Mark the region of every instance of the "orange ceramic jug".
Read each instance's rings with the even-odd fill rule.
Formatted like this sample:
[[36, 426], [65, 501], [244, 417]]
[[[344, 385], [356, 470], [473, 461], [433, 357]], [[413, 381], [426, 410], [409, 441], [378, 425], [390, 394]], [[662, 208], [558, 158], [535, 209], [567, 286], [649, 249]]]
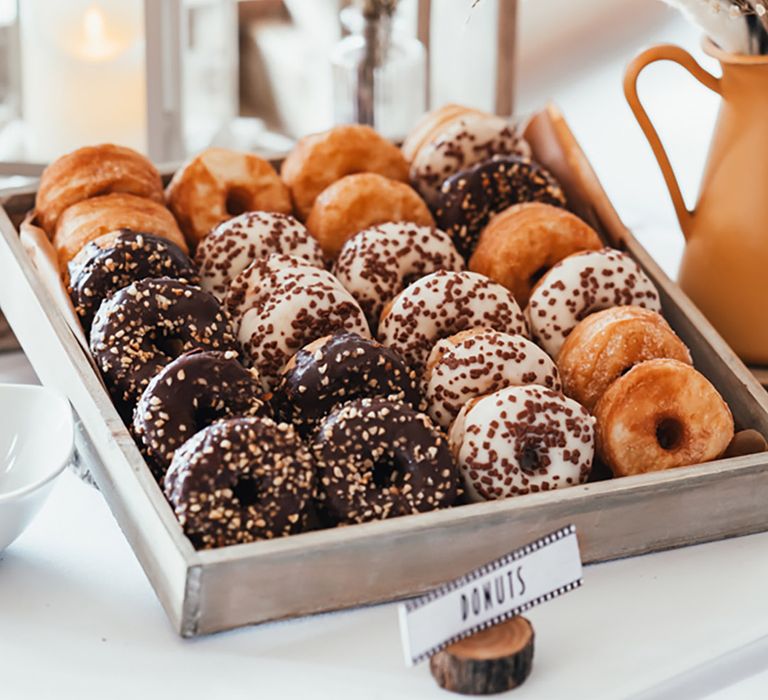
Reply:
[[[705, 40], [704, 50], [722, 64], [722, 78], [715, 77], [702, 68], [689, 53], [673, 45], [657, 46], [642, 53], [628, 66], [624, 83], [625, 95], [654, 152], [669, 190], [686, 242], [679, 274], [679, 283], [743, 360], [749, 363], [768, 365], [768, 56], [735, 55], [722, 51], [711, 40]], [[701, 83], [721, 96], [722, 103], [700, 189], [699, 199], [693, 212], [687, 209], [674, 173], [656, 131], [638, 98], [636, 85], [639, 74], [648, 64], [661, 60], [673, 61], [684, 67]]]

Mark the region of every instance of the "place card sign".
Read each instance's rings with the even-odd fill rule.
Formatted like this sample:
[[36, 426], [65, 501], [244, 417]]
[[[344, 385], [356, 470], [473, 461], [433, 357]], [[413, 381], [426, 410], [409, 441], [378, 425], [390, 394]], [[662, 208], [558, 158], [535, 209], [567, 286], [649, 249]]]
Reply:
[[412, 665], [423, 661], [447, 646], [470, 635], [504, 621], [537, 605], [579, 587], [582, 582], [582, 566], [575, 527], [571, 525], [543, 537], [504, 556], [480, 567], [422, 596], [402, 603], [399, 608], [400, 624], [406, 663]]

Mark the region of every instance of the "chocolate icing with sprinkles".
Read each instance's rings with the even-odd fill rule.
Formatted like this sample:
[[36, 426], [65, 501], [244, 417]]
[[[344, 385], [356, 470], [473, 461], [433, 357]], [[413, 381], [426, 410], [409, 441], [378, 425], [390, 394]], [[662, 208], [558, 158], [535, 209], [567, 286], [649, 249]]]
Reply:
[[70, 297], [87, 334], [101, 302], [115, 292], [140, 279], [164, 277], [178, 279], [195, 285], [200, 281], [197, 269], [189, 258], [176, 244], [155, 235], [122, 229], [105, 248], [97, 241], [89, 243], [70, 265]]
[[433, 510], [451, 506], [457, 497], [458, 473], [445, 438], [426, 415], [415, 411], [407, 405], [381, 398], [362, 398], [342, 405], [330, 413], [320, 425], [313, 441], [313, 449], [318, 462], [318, 501], [321, 513], [330, 523], [351, 524]]
[[411, 164], [410, 179], [412, 184], [430, 206], [438, 204], [440, 188], [444, 180], [458, 172], [495, 155], [505, 154], [530, 157], [531, 153], [530, 147], [514, 124], [494, 115], [471, 114], [452, 122], [445, 128], [441, 129], [437, 137], [420, 148]]
[[364, 337], [371, 337], [365, 316], [355, 300], [330, 273], [319, 270], [309, 276], [298, 270], [286, 269], [267, 277], [268, 291], [256, 306], [247, 310], [240, 319], [238, 336], [249, 365], [258, 369], [267, 388], [272, 388], [279, 378], [280, 372], [292, 355], [312, 341], [337, 331], [348, 330]]
[[658, 291], [636, 262], [627, 255], [615, 249], [604, 248], [598, 251], [589, 251], [572, 255], [561, 261], [549, 270], [534, 289], [531, 295], [527, 311], [534, 338], [553, 358], [557, 358], [565, 339], [581, 320], [593, 312], [616, 306], [635, 305], [661, 313], [661, 305]]
[[263, 412], [264, 405], [260, 398], [261, 386], [256, 370], [248, 370], [241, 365], [235, 352], [203, 351], [196, 350], [179, 357], [167, 365], [152, 379], [142, 395], [134, 412], [133, 426], [135, 435], [140, 443], [153, 473], [158, 480], [162, 479], [173, 457], [174, 451], [201, 429], [220, 419], [235, 417], [254, 416]]
[[435, 211], [435, 219], [439, 227], [451, 235], [459, 252], [468, 259], [476, 246], [481, 232], [493, 215], [515, 204], [533, 201], [559, 206], [565, 206], [566, 200], [562, 188], [551, 173], [533, 160], [516, 156], [495, 156], [466, 170], [457, 173], [446, 180], [441, 186], [439, 202]]
[[473, 501], [493, 500], [585, 483], [590, 473], [594, 454], [595, 420], [583, 406], [558, 393], [540, 386], [529, 385], [506, 388], [465, 404], [454, 423], [450, 435], [451, 449], [461, 469], [468, 497]]
[[266, 417], [247, 417], [221, 421], [200, 431], [177, 450], [164, 481], [164, 490], [186, 535], [197, 549], [213, 548], [291, 535], [305, 530], [314, 488], [314, 460], [291, 426], [284, 423], [277, 423]]
[[512, 334], [528, 335], [528, 328], [522, 312], [511, 294], [506, 288], [482, 275], [470, 272], [437, 271], [415, 282], [398, 295], [382, 315], [378, 336], [383, 344], [394, 349], [421, 375], [430, 352], [437, 341], [472, 327], [484, 327]]
[[371, 328], [375, 333], [383, 307], [410, 283], [430, 273], [443, 269], [461, 271], [465, 267], [463, 258], [457, 252], [450, 237], [438, 229], [406, 222], [389, 222], [359, 232], [346, 242], [334, 266], [334, 274], [358, 302], [368, 318]]
[[134, 405], [149, 382], [162, 368], [176, 357], [193, 349], [205, 349], [232, 351], [237, 350], [237, 341], [216, 298], [195, 286], [167, 278], [140, 280], [115, 293], [100, 306], [93, 323], [90, 335], [90, 349], [119, 410], [126, 419], [130, 419]]
[[464, 404], [471, 399], [510, 386], [533, 384], [541, 385], [559, 392], [561, 388], [557, 367], [548, 355], [531, 341], [521, 335], [512, 335], [488, 329], [479, 328], [465, 331], [449, 338], [438, 341], [430, 354], [424, 379], [425, 393], [432, 419], [447, 430]]
[[303, 348], [289, 361], [274, 392], [273, 404], [277, 417], [293, 424], [301, 434], [308, 435], [331, 409], [340, 403], [361, 397], [383, 397], [404, 402], [418, 410], [421, 401], [416, 375], [393, 350], [353, 333], [341, 332], [318, 340]]
[[203, 288], [223, 300], [230, 281], [252, 262], [275, 253], [290, 255], [305, 259], [307, 264], [323, 267], [323, 259], [320, 246], [303, 225], [290, 215], [270, 212], [255, 211], [242, 214], [218, 225], [198, 246], [195, 259], [200, 268]]

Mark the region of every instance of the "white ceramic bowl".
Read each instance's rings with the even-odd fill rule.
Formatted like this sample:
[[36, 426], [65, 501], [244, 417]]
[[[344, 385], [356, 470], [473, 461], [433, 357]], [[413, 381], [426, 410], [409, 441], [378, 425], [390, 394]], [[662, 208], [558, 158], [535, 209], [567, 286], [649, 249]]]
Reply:
[[55, 392], [40, 386], [0, 384], [0, 552], [20, 535], [36, 514], [51, 491], [55, 479], [67, 465], [73, 450], [74, 426], [72, 411], [66, 398]]

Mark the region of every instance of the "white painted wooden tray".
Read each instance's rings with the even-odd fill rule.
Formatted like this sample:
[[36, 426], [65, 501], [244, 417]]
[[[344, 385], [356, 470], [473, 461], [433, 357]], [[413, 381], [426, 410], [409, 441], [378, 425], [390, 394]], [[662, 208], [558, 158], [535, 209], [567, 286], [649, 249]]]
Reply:
[[[87, 359], [21, 245], [17, 225], [33, 204], [34, 192], [22, 191], [0, 197], [0, 304], [42, 382], [67, 393], [81, 420], [80, 450], [178, 632], [187, 637], [253, 623], [393, 599], [421, 592], [536, 537], [572, 522], [577, 526], [584, 561], [592, 562], [729, 537], [768, 529], [768, 454], [753, 455], [664, 472], [595, 483], [491, 503], [467, 505], [448, 510], [197, 553], [189, 543]], [[672, 283], [622, 225], [567, 126], [553, 107], [535, 117], [528, 131], [536, 156], [562, 180], [573, 209], [597, 228], [609, 243], [631, 253], [659, 287], [666, 317], [691, 350], [697, 367], [714, 383], [730, 405], [739, 428], [755, 428], [768, 436], [768, 395], [686, 297]]]

